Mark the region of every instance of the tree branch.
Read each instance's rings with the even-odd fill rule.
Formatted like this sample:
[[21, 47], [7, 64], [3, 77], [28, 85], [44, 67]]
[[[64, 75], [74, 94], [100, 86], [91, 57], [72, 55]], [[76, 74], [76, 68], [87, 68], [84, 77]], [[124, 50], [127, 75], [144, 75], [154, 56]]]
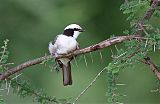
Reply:
[[152, 72], [156, 75], [159, 80], [160, 80], [160, 73], [158, 68], [149, 57], [145, 58], [144, 59], [147, 65], [148, 64], [149, 65]]
[[31, 60], [30, 60], [19, 65], [13, 68], [11, 68], [2, 73], [0, 73], [0, 80], [3, 80], [7, 78], [11, 75], [22, 70], [23, 69], [28, 67], [34, 65], [38, 64], [45, 60], [49, 59], [51, 56], [44, 56], [39, 58]]
[[152, 0], [151, 2], [151, 6], [150, 7], [146, 12], [143, 18], [141, 19], [143, 20], [141, 20], [137, 23], [138, 29], [134, 34], [135, 35], [141, 35], [144, 27], [144, 22], [149, 20], [158, 6], [159, 4], [158, 0]]
[[[116, 37], [109, 39], [103, 41], [97, 44], [90, 46], [89, 47], [78, 50], [75, 51], [66, 55], [61, 55], [55, 58], [61, 58], [75, 56], [79, 55], [84, 54], [95, 51], [108, 47], [115, 44], [120, 43], [127, 40], [136, 39], [144, 39], [143, 37], [133, 36], [135, 35], [132, 35], [128, 36], [122, 36]], [[32, 60], [30, 60], [19, 65], [13, 68], [11, 68], [4, 72], [0, 74], [0, 80], [3, 80], [7, 78], [13, 74], [22, 70], [26, 68], [40, 63], [48, 59], [53, 57], [50, 55], [46, 56], [45, 56]]]
[[156, 65], [157, 64], [154, 64], [152, 60], [148, 57], [144, 58], [144, 60], [138, 59], [137, 60], [141, 62], [150, 66], [150, 69], [155, 75], [158, 79], [159, 81], [160, 79], [160, 71]]
[[159, 2], [158, 0], [152, 0], [152, 3], [150, 7], [146, 13], [143, 19], [143, 21], [148, 20], [149, 20], [158, 6]]
[[[138, 31], [135, 33], [142, 34], [140, 33], [144, 32], [144, 23], [147, 19], [147, 22], [151, 17], [158, 6], [159, 6], [160, 2], [160, 1], [156, 0], [151, 0], [151, 6], [150, 7], [141, 21], [139, 22], [138, 27]], [[158, 79], [160, 80], [160, 73], [157, 66], [153, 63], [149, 57], [145, 57], [147, 58], [144, 58], [144, 61], [139, 59], [136, 59], [139, 61], [145, 64], [147, 64], [151, 67], [150, 68]]]
[[[102, 49], [115, 44], [120, 43], [127, 40], [134, 39], [141, 39], [144, 37], [138, 37], [141, 35], [144, 25], [144, 21], [149, 20], [153, 14], [158, 5], [158, 0], [152, 0], [151, 6], [150, 7], [146, 13], [144, 17], [141, 21], [139, 21], [138, 25], [138, 29], [133, 35], [127, 36], [123, 36], [115, 37], [111, 39], [108, 39], [99, 43], [88, 47], [83, 49], [77, 50], [69, 54], [65, 55], [61, 55], [56, 58], [69, 57], [73, 56], [87, 53]], [[0, 80], [3, 80], [7, 78], [13, 74], [22, 70], [25, 68], [30, 67], [30, 66], [38, 64], [45, 60], [46, 60], [52, 57], [52, 56], [48, 55], [50, 56], [45, 56], [32, 60], [25, 62], [13, 68], [11, 68], [4, 72], [0, 74]]]

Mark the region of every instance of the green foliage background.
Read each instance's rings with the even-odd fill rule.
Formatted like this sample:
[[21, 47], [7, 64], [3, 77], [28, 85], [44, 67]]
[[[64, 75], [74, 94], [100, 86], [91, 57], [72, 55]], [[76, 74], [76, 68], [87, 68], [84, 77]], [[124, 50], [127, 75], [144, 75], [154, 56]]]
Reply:
[[[82, 48], [109, 38], [112, 35], [122, 35], [124, 30], [129, 28], [129, 22], [126, 21], [126, 18], [119, 9], [121, 4], [125, 1], [120, 1], [112, 0], [114, 1], [101, 0], [97, 1], [89, 0], [45, 0], [0, 0], [0, 46], [2, 46], [3, 42], [6, 38], [10, 40], [8, 47], [10, 53], [9, 56], [9, 62], [14, 62], [14, 66], [19, 64], [30, 59], [32, 59], [48, 54], [48, 44], [56, 35], [61, 33], [66, 25], [73, 23], [77, 23], [81, 25], [86, 31], [78, 38], [78, 42], [79, 42]], [[43, 89], [47, 92], [48, 95], [63, 99], [71, 99], [77, 96], [88, 84], [98, 72], [106, 66], [111, 60], [111, 55], [110, 48], [102, 50], [103, 57], [102, 61], [100, 57], [99, 52], [92, 53], [93, 58], [94, 62], [92, 64], [91, 60], [90, 55], [86, 55], [88, 66], [86, 66], [84, 60], [83, 56], [77, 58], [78, 68], [73, 60], [72, 71], [73, 75], [73, 86], [64, 87], [62, 83], [62, 76], [61, 72], [57, 73], [51, 70], [52, 63], [46, 65], [37, 65], [27, 69], [21, 72], [24, 79], [28, 80], [32, 85], [32, 87]], [[122, 91], [126, 96], [121, 101], [127, 104], [158, 104], [160, 101], [160, 93], [151, 93], [151, 90], [155, 89], [156, 83], [154, 76], [146, 66], [139, 64], [135, 67], [130, 69], [122, 70], [118, 79], [118, 83], [123, 83], [127, 85], [123, 86], [120, 86], [118, 90]], [[78, 104], [106, 104], [107, 99], [106, 94], [107, 89], [106, 78], [106, 73], [103, 73], [101, 77], [97, 81], [89, 90], [78, 102]], [[0, 91], [0, 93], [5, 100], [6, 104], [37, 104], [32, 102], [32, 98], [28, 97], [21, 100], [16, 94], [12, 94], [10, 89], [10, 93], [7, 95], [7, 91]], [[151, 58], [157, 63], [159, 64], [160, 52], [158, 51], [150, 54]], [[159, 21], [153, 18], [152, 21], [159, 25]], [[119, 45], [118, 48], [122, 48]]]

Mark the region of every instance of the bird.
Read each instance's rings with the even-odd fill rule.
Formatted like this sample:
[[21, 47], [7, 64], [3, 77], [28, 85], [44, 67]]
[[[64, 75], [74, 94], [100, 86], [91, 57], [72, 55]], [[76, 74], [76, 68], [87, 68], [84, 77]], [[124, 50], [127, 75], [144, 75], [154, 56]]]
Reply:
[[[78, 38], [79, 34], [82, 34], [80, 33], [84, 32], [84, 28], [83, 30], [82, 27], [77, 24], [71, 24], [67, 26], [66, 26], [63, 32], [59, 35], [57, 35], [55, 39], [49, 43], [49, 44], [48, 48], [51, 55], [57, 57], [59, 55], [64, 55], [74, 51], [78, 49], [79, 49], [79, 45], [76, 39]], [[58, 64], [61, 69], [62, 69], [63, 77], [63, 84], [64, 86], [71, 85], [72, 85], [72, 80], [71, 69], [71, 65], [70, 63], [73, 58], [73, 56], [69, 58], [65, 58], [55, 59], [55, 60]]]

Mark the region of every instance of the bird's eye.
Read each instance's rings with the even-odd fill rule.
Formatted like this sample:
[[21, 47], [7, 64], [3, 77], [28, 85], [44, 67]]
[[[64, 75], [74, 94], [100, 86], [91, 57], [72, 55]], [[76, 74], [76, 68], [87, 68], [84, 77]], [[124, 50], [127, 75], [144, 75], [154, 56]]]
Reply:
[[74, 31], [79, 31], [81, 29], [75, 28], [74, 27]]

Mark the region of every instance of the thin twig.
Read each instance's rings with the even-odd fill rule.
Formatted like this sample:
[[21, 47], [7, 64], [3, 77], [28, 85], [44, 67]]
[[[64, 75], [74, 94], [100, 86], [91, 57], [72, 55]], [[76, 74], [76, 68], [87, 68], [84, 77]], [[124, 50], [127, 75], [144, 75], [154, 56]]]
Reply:
[[72, 104], [75, 104], [86, 91], [96, 82], [97, 78], [101, 77], [100, 76], [107, 68], [106, 67], [102, 69], [96, 76], [89, 84], [80, 94], [76, 97]]

